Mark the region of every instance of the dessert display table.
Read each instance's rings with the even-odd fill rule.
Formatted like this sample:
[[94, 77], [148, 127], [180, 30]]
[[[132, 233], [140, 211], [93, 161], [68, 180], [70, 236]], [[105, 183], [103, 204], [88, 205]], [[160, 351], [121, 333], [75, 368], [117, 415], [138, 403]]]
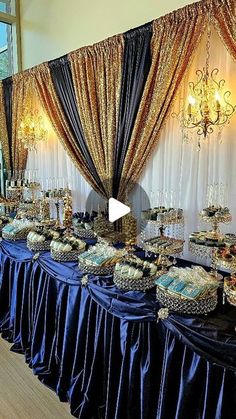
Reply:
[[[72, 415], [81, 419], [179, 419], [188, 418], [227, 419], [236, 417], [236, 308], [227, 304], [219, 304], [216, 310], [207, 316], [193, 316], [170, 313], [167, 317], [162, 315], [161, 306], [155, 301], [155, 289], [145, 292], [120, 290], [114, 285], [112, 276], [83, 275], [76, 262], [59, 263], [51, 259], [50, 252], [42, 252], [39, 256], [28, 250], [24, 241], [14, 243], [2, 240], [0, 251], [1, 272], [0, 277], [0, 329], [3, 337], [13, 343], [12, 349], [25, 355], [26, 361], [41, 381], [57, 393], [61, 401], [69, 401]], [[141, 257], [143, 253], [137, 251], [137, 255]]]

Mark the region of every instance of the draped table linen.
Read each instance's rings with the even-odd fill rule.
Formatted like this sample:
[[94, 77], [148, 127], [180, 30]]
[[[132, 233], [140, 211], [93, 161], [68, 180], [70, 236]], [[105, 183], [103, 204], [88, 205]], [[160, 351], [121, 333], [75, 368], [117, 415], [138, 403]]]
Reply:
[[72, 414], [76, 417], [85, 419], [94, 418], [118, 419], [145, 418], [149, 419], [216, 418], [236, 418], [236, 375], [236, 339], [235, 328], [236, 310], [228, 305], [220, 306], [217, 311], [207, 316], [192, 317], [173, 314], [157, 323], [157, 314], [160, 307], [156, 302], [154, 292], [127, 292], [119, 290], [113, 285], [112, 276], [102, 277], [90, 275], [87, 286], [81, 286], [82, 272], [78, 270], [77, 263], [59, 263], [52, 260], [49, 252], [42, 252], [38, 258], [32, 259], [33, 255], [26, 247], [24, 242], [13, 243], [2, 240], [0, 253], [1, 267], [0, 310], [0, 327], [3, 337], [13, 342], [13, 350], [24, 353], [27, 362], [42, 382], [56, 391], [61, 401], [69, 401]]

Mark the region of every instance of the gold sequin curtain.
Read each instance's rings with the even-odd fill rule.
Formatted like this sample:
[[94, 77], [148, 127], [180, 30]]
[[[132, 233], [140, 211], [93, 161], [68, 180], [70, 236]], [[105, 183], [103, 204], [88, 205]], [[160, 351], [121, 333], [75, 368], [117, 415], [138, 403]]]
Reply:
[[4, 103], [3, 90], [3, 86], [1, 81], [0, 84], [0, 141], [2, 145], [2, 149], [7, 172], [11, 169], [10, 161], [10, 157], [9, 142], [7, 129], [6, 120], [5, 107]]
[[146, 84], [128, 149], [125, 159], [122, 174], [122, 183], [119, 190], [118, 199], [123, 199], [130, 186], [137, 182], [149, 158], [153, 152], [157, 144], [160, 134], [162, 128], [170, 111], [172, 102], [194, 52], [204, 31], [206, 23], [206, 14], [202, 6], [197, 3], [179, 10], [168, 15], [153, 22], [153, 35], [151, 43], [152, 55], [152, 62], [148, 78]]
[[18, 134], [20, 127], [20, 123], [24, 120], [25, 113], [28, 108], [28, 102], [34, 93], [33, 88], [33, 83], [31, 78], [28, 72], [23, 73], [25, 74], [20, 73], [12, 76], [13, 83], [12, 94], [12, 156], [13, 172], [18, 172], [24, 170], [26, 167], [28, 152], [24, 147], [23, 143], [19, 139]]
[[219, 4], [219, 0], [213, 0], [212, 5], [211, 20], [219, 35], [232, 57], [236, 60], [236, 0], [222, 0]]
[[69, 54], [73, 78], [80, 118], [89, 151], [98, 174], [104, 186], [107, 198], [112, 197], [112, 181], [114, 170], [114, 151], [118, 120], [122, 71], [122, 67], [124, 47], [123, 36], [119, 35], [89, 47], [83, 48]]
[[34, 78], [36, 91], [44, 110], [48, 116], [56, 134], [57, 134], [59, 140], [77, 168], [94, 190], [103, 195], [103, 192], [87, 167], [84, 156], [79, 147], [78, 142], [72, 129], [64, 113], [63, 109], [56, 92], [53, 82], [48, 64], [44, 63], [31, 70]]

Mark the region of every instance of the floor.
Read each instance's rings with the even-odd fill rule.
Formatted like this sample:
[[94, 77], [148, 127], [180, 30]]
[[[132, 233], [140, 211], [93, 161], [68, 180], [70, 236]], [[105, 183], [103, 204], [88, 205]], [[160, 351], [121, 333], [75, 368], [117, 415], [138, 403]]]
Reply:
[[42, 384], [32, 372], [24, 360], [24, 356], [10, 352], [11, 345], [0, 337], [0, 419], [73, 419], [69, 411], [69, 403], [61, 403], [56, 395], [49, 389]]

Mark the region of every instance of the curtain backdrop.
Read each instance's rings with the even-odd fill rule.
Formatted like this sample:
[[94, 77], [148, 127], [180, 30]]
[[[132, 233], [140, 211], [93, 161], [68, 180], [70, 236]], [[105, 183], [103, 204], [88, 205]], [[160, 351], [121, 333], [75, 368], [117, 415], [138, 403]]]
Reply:
[[[99, 191], [105, 195], [103, 185], [95, 167], [87, 146], [77, 107], [75, 94], [70, 65], [67, 56], [49, 62], [49, 66], [54, 87], [59, 100], [60, 104], [62, 110], [69, 129], [75, 139], [80, 152], [84, 159], [85, 170], [92, 176], [94, 183]], [[76, 160], [76, 155], [72, 157]]]
[[33, 88], [33, 81], [31, 77], [24, 78], [20, 72], [12, 77], [13, 81], [12, 90], [12, 114], [11, 137], [11, 142], [12, 166], [13, 172], [23, 171], [26, 166], [28, 151], [18, 137], [18, 133], [21, 123], [24, 119], [27, 113], [34, 110], [34, 100], [35, 92]]
[[[79, 121], [77, 117], [75, 108], [72, 112], [73, 102], [69, 104], [70, 109], [66, 109], [65, 103], [70, 94], [70, 90], [64, 93], [63, 102], [57, 94], [56, 90], [58, 86], [55, 89], [49, 66], [47, 64], [43, 64], [32, 70], [35, 84], [35, 88], [40, 102], [57, 135], [65, 150], [68, 154], [75, 165], [80, 171], [84, 177], [96, 191], [103, 194], [103, 190], [100, 190], [99, 186], [96, 182], [96, 178], [92, 175], [94, 174], [89, 166], [90, 161], [85, 159], [90, 157], [84, 153], [86, 148], [82, 146], [83, 140], [82, 132], [79, 131]], [[63, 84], [66, 80], [68, 73], [66, 75], [66, 69], [61, 68], [60, 76], [58, 79], [58, 84], [60, 83], [60, 89], [63, 90]], [[68, 119], [68, 113], [70, 113], [70, 119]], [[73, 95], [69, 100], [73, 99]], [[64, 113], [64, 108], [67, 111]]]
[[10, 140], [8, 136], [8, 125], [7, 120], [8, 116], [7, 112], [7, 108], [5, 105], [6, 101], [5, 92], [4, 86], [5, 87], [6, 80], [2, 82], [0, 82], [0, 140], [2, 144], [2, 147], [5, 160], [5, 164], [8, 171], [11, 167], [11, 161], [10, 150], [9, 143], [10, 145]]
[[121, 180], [121, 175], [127, 150], [128, 149], [131, 136], [144, 88], [149, 72], [151, 64], [151, 46], [150, 44], [152, 36], [152, 22], [136, 29], [128, 31], [124, 35], [125, 48], [124, 52], [120, 100], [119, 112], [119, 116], [114, 153], [113, 191], [113, 196], [117, 197]]
[[153, 34], [151, 43], [152, 55], [152, 62], [137, 116], [127, 152], [124, 160], [124, 164], [122, 172], [122, 183], [120, 186], [118, 197], [122, 198], [131, 185], [139, 180], [141, 174], [156, 145], [163, 126], [170, 109], [173, 100], [189, 63], [202, 34], [206, 23], [206, 15], [193, 4], [170, 14], [153, 22]]
[[117, 131], [120, 99], [120, 94], [124, 47], [123, 36], [119, 35], [89, 47], [82, 48], [68, 55], [71, 65], [73, 79], [79, 112], [88, 148], [91, 154], [95, 167], [104, 186], [107, 198], [112, 197], [112, 188], [114, 168], [114, 156], [115, 140]]
[[[139, 178], [155, 148], [175, 97], [197, 45], [204, 31], [210, 16], [220, 35], [233, 56], [235, 56], [235, 13], [234, 0], [206, 0], [187, 6], [154, 21], [151, 38], [149, 25], [144, 25], [147, 38], [136, 43], [136, 53], [128, 43], [128, 35], [118, 35], [88, 47], [81, 48], [68, 55], [71, 66], [71, 72], [66, 58], [43, 64], [13, 77], [18, 82], [13, 84], [11, 95], [11, 108], [5, 100], [7, 123], [12, 119], [12, 132], [8, 134], [9, 149], [11, 149], [13, 170], [24, 168], [27, 154], [18, 140], [17, 132], [21, 116], [21, 109], [25, 108], [24, 90], [29, 78], [33, 80], [40, 99], [64, 147], [85, 178], [97, 192], [108, 198], [114, 194], [124, 201], [125, 196]], [[132, 53], [137, 59], [135, 66], [131, 59]], [[126, 70], [128, 59], [130, 66], [130, 75]], [[137, 84], [135, 90], [129, 82], [132, 76], [132, 83]], [[135, 31], [130, 32], [132, 38]]]
[[[160, 191], [173, 191], [172, 205], [179, 206], [184, 209], [185, 217], [185, 236], [186, 240], [190, 232], [195, 231], [199, 228], [204, 229], [208, 226], [199, 224], [198, 213], [207, 203], [207, 188], [209, 184], [221, 183], [225, 186], [226, 194], [226, 201], [232, 213], [236, 215], [236, 194], [234, 182], [236, 178], [236, 152], [235, 133], [236, 115], [232, 119], [230, 125], [223, 130], [220, 143], [216, 133], [212, 134], [209, 139], [203, 142], [199, 152], [197, 148], [197, 141], [189, 144], [183, 143], [179, 122], [170, 115], [161, 134], [158, 146], [149, 162], [139, 183], [149, 195], [152, 206], [157, 206], [159, 198]], [[73, 189], [74, 210], [85, 209], [85, 202], [91, 188], [80, 174], [64, 151], [53, 132], [51, 132], [50, 139], [46, 145], [40, 143], [37, 154], [29, 153], [28, 169], [38, 168], [38, 176], [44, 180], [50, 177], [62, 177], [62, 175], [69, 179], [69, 184]], [[219, 77], [226, 79], [226, 87], [232, 91], [232, 103], [236, 105], [236, 64], [227, 51], [217, 35], [213, 32], [212, 36], [210, 66], [211, 68], [218, 67], [220, 71]], [[195, 69], [203, 67], [205, 58], [205, 35], [196, 51], [194, 59], [176, 98], [173, 110], [179, 111], [180, 99], [187, 96], [187, 89], [188, 81], [196, 80]], [[138, 187], [133, 193], [133, 208], [142, 205]], [[234, 217], [231, 225], [221, 227], [223, 231], [236, 232], [236, 221]], [[186, 245], [184, 256], [192, 260], [196, 260], [188, 252]], [[164, 204], [170, 205], [170, 197], [166, 194]]]
[[[219, 35], [223, 41], [226, 47], [234, 59], [236, 59], [236, 33], [235, 29], [236, 25], [236, 5], [235, 0], [223, 0], [225, 1], [214, 0], [212, 4], [211, 11], [212, 21]], [[213, 7], [216, 5], [220, 5], [222, 7]]]
[[1, 133], [0, 131], [3, 152], [6, 170], [11, 172], [13, 174], [26, 168], [27, 152], [18, 138], [18, 130], [25, 111], [28, 95], [32, 96], [32, 90], [29, 90], [29, 84], [31, 80], [20, 73], [2, 81], [0, 85], [0, 127]]

